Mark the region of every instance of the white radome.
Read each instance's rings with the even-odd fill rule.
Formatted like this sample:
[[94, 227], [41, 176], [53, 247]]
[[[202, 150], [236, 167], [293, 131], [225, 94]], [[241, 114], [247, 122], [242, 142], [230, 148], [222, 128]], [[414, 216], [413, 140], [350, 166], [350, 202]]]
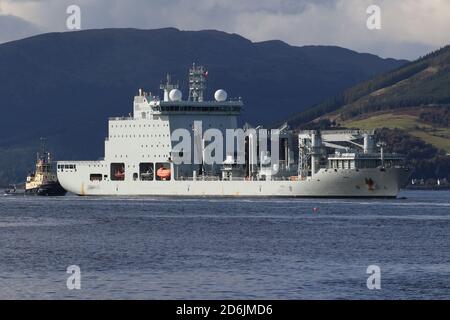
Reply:
[[227, 92], [224, 90], [222, 89], [220, 89], [216, 91], [214, 95], [216, 101], [221, 102], [225, 101], [227, 98]]
[[169, 99], [172, 101], [180, 101], [182, 98], [182, 92], [180, 90], [176, 89], [172, 89], [169, 93]]

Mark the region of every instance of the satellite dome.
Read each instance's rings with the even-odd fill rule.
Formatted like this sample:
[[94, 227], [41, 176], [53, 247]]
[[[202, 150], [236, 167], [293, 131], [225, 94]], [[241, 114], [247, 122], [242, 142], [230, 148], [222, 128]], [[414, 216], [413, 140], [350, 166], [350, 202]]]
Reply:
[[169, 93], [169, 99], [172, 101], [180, 101], [182, 98], [182, 92], [180, 90], [176, 89], [172, 89]]
[[216, 91], [214, 95], [216, 101], [221, 102], [225, 101], [227, 98], [227, 92], [224, 90], [220, 89]]

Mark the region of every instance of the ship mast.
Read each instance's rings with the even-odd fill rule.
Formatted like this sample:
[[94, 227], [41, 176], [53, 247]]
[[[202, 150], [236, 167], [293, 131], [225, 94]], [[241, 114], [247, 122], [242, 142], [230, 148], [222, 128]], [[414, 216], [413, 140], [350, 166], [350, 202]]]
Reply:
[[40, 152], [37, 152], [37, 161], [41, 160], [45, 154], [45, 138], [41, 137], [40, 137]]
[[189, 101], [196, 101], [200, 102], [204, 101], [203, 93], [206, 88], [206, 79], [209, 72], [202, 66], [196, 66], [194, 62], [189, 71]]

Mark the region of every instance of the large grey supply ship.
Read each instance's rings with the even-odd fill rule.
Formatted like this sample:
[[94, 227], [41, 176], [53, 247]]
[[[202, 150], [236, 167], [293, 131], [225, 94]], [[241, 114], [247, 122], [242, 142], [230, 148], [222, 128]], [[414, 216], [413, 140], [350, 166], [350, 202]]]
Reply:
[[[57, 161], [58, 180], [66, 190], [79, 195], [153, 195], [176, 196], [313, 197], [396, 197], [400, 187], [409, 175], [409, 170], [403, 166], [403, 156], [396, 154], [389, 154], [383, 151], [383, 143], [376, 144], [373, 132], [356, 130], [316, 131], [292, 131], [286, 124], [275, 130], [264, 130], [260, 127], [254, 128], [247, 124], [240, 131], [244, 133], [241, 149], [231, 152], [219, 143], [224, 155], [220, 161], [207, 162], [205, 153], [211, 141], [203, 130], [213, 129], [225, 137], [231, 129], [239, 129], [237, 119], [243, 107], [241, 99], [228, 99], [225, 90], [216, 90], [213, 101], [204, 100], [207, 76], [206, 68], [194, 64], [189, 71], [189, 97], [184, 101], [178, 86], [170, 82], [170, 76], [160, 88], [164, 93], [163, 100], [140, 89], [138, 95], [134, 97], [134, 113], [128, 117], [109, 118], [108, 136], [105, 140], [105, 157], [97, 161]], [[195, 139], [183, 148], [179, 148], [180, 136], [177, 130], [193, 133]], [[278, 143], [272, 144], [276, 137]]]

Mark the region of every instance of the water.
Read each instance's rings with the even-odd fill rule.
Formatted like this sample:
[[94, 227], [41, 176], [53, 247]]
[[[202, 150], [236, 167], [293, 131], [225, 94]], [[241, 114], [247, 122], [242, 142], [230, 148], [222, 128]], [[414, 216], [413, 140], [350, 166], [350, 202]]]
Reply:
[[[123, 299], [238, 299], [450, 299], [450, 192], [408, 191], [401, 194], [406, 199], [388, 200], [241, 199], [203, 199], [84, 197], [69, 196], [58, 198], [0, 196], [0, 299], [7, 299]], [[77, 264], [81, 269], [81, 290], [68, 290], [66, 267]], [[381, 290], [368, 290], [366, 268], [375, 264], [381, 268]]]

